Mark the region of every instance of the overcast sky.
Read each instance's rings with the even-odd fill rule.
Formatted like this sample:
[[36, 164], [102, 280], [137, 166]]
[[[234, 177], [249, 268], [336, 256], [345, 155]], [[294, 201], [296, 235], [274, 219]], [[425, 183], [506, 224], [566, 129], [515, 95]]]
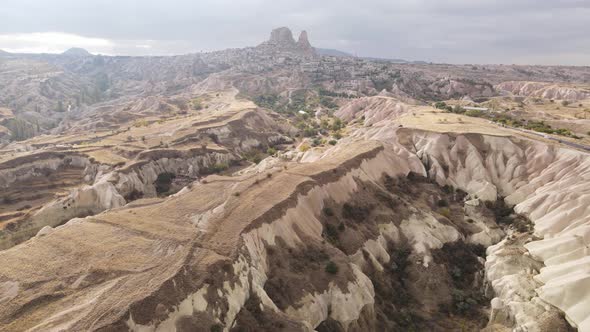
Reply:
[[0, 49], [12, 52], [60, 52], [71, 47], [83, 47], [93, 53], [135, 55], [153, 55], [178, 54], [256, 45], [267, 38], [272, 27], [289, 26], [296, 36], [302, 28], [308, 31], [311, 44], [317, 47], [333, 48], [364, 56], [452, 63], [484, 63], [590, 65], [590, 0], [299, 0], [3, 0], [0, 5]]

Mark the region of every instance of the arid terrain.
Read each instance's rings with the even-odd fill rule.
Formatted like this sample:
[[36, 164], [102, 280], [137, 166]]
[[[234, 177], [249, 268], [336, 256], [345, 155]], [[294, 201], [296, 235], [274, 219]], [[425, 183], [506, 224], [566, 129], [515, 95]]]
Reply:
[[60, 54], [0, 54], [0, 331], [590, 331], [590, 119], [590, 67], [426, 64], [323, 55], [312, 47], [305, 31], [296, 40], [288, 28], [273, 29], [270, 38], [256, 47], [168, 57], [130, 57], [93, 55], [79, 48]]

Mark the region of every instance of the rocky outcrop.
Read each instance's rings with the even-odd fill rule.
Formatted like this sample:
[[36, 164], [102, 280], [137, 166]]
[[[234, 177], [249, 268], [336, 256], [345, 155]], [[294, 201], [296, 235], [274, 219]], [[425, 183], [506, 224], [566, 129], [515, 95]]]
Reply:
[[292, 52], [307, 56], [315, 56], [315, 51], [309, 42], [307, 33], [306, 31], [302, 31], [297, 41], [294, 40], [293, 35], [290, 29], [286, 27], [281, 27], [272, 30], [270, 39], [258, 46], [258, 49], [262, 49], [273, 52]]
[[295, 41], [293, 37], [292, 33], [290, 29], [286, 27], [281, 27], [272, 30], [268, 43], [273, 45], [289, 47], [295, 44]]
[[297, 45], [299, 49], [308, 54], [313, 54], [314, 50], [309, 41], [308, 38], [307, 32], [305, 30], [301, 32], [297, 42]]
[[590, 90], [551, 83], [539, 82], [516, 81], [502, 82], [496, 86], [496, 89], [508, 92], [518, 96], [563, 100], [576, 101], [590, 98]]

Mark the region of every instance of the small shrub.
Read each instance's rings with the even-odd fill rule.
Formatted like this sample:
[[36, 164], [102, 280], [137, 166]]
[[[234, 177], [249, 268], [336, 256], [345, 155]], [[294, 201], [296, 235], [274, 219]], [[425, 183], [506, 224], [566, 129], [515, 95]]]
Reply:
[[277, 152], [277, 150], [271, 147], [269, 147], [266, 152], [269, 155], [275, 155]]
[[444, 199], [441, 199], [437, 201], [438, 208], [439, 207], [448, 207], [449, 205], [448, 201]]
[[219, 173], [228, 169], [229, 167], [230, 166], [226, 163], [217, 163], [212, 166], [211, 165], [210, 172], [213, 173]]
[[336, 145], [337, 143], [337, 141], [335, 140], [330, 140], [329, 143], [331, 145]]
[[326, 237], [331, 241], [329, 242], [333, 242], [338, 240], [338, 232], [336, 227], [330, 224], [326, 224], [325, 227], [325, 233]]
[[325, 269], [326, 272], [332, 274], [337, 274], [339, 270], [338, 266], [332, 261], [329, 261], [326, 266]]
[[299, 148], [299, 149], [301, 152], [305, 152], [309, 150], [311, 147], [307, 144], [302, 144]]
[[139, 199], [143, 197], [143, 193], [139, 191], [136, 189], [135, 189], [129, 193], [125, 198], [126, 201], [131, 201]]
[[493, 212], [495, 219], [495, 221], [499, 224], [511, 225], [514, 219], [510, 217], [513, 212], [513, 210], [511, 207], [507, 206], [503, 199], [499, 199], [493, 202], [486, 201], [485, 206]]
[[451, 217], [451, 210], [447, 207], [443, 207], [438, 210], [438, 213], [442, 215], [448, 219]]
[[466, 116], [475, 117], [482, 117], [484, 114], [484, 112], [479, 110], [469, 110], [464, 113]]
[[446, 185], [442, 187], [442, 191], [445, 193], [450, 194], [454, 191], [454, 188], [448, 185]]
[[[146, 121], [148, 120], [139, 120], [134, 123], [135, 128], [136, 127], [145, 127], [149, 125], [150, 124]], [[130, 130], [129, 126], [127, 129], [128, 130]]]
[[164, 172], [166, 173], [160, 173], [157, 178], [154, 184], [156, 188], [156, 192], [159, 194], [165, 193], [169, 191], [173, 180], [176, 176], [174, 173]]
[[210, 332], [223, 332], [223, 326], [220, 324], [215, 324], [210, 327]]
[[329, 207], [324, 207], [322, 210], [323, 214], [329, 217], [334, 216], [334, 214], [333, 210]]
[[366, 207], [362, 206], [354, 205], [348, 203], [344, 203], [342, 207], [342, 216], [348, 219], [355, 220], [353, 221], [359, 222], [363, 221], [367, 218], [370, 213], [370, 209]]
[[261, 163], [259, 162], [262, 161], [263, 157], [263, 156], [260, 152], [255, 150], [251, 150], [244, 154], [244, 159], [255, 164]]

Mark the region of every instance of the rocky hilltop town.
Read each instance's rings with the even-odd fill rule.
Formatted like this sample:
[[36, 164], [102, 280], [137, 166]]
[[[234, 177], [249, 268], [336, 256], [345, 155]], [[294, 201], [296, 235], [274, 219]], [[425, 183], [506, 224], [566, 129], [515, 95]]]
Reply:
[[0, 51], [0, 331], [559, 331], [590, 331], [590, 283], [588, 240], [590, 232], [590, 68], [561, 66], [455, 65], [358, 57], [313, 47], [313, 31], [302, 31], [296, 40], [288, 27], [273, 29], [268, 40], [252, 47], [174, 56], [97, 56], [77, 47], [61, 54], [17, 54]]

